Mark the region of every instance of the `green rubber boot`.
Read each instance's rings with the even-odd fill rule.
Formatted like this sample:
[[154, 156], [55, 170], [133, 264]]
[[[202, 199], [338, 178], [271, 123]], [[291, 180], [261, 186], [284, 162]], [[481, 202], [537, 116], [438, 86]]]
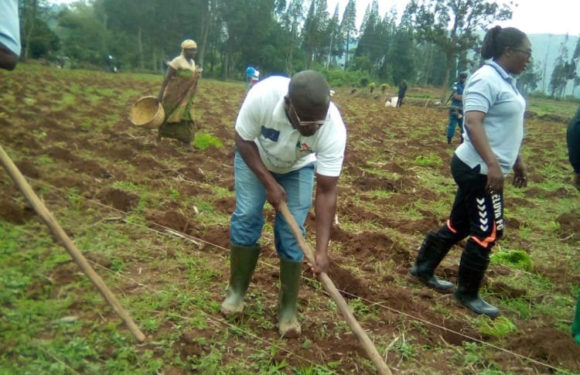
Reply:
[[301, 327], [297, 318], [297, 304], [301, 273], [301, 263], [303, 262], [280, 259], [280, 279], [281, 285], [279, 301], [279, 332], [281, 337], [290, 338], [294, 338], [300, 336], [301, 332]]
[[576, 307], [575, 317], [572, 326], [572, 334], [577, 344], [580, 344], [580, 297], [579, 295], [578, 300]]
[[260, 246], [254, 246], [251, 247], [231, 244], [230, 268], [231, 272], [228, 291], [228, 295], [221, 305], [220, 311], [226, 316], [234, 316], [242, 313], [244, 306], [244, 297], [246, 293], [260, 253]]

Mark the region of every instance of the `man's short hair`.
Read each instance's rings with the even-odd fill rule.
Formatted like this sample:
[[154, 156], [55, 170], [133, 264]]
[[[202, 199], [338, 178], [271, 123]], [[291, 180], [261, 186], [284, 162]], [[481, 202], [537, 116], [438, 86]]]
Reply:
[[324, 77], [318, 72], [310, 70], [306, 70], [295, 74], [290, 81], [288, 94], [294, 105], [301, 107], [323, 107], [327, 108], [330, 101], [330, 88]]

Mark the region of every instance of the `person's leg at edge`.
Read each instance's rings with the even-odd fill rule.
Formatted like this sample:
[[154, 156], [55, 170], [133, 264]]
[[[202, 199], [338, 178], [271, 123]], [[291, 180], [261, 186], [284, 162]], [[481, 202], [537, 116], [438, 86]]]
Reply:
[[572, 326], [572, 334], [576, 343], [580, 345], [580, 295], [579, 295], [577, 303], [575, 313], [575, 317]]
[[[426, 235], [418, 254], [414, 265], [411, 271], [411, 275], [415, 276], [426, 285], [436, 289], [444, 291], [451, 290], [454, 285], [450, 282], [438, 279], [434, 274], [435, 270], [454, 244], [465, 238], [469, 232], [469, 219], [466, 202], [469, 198], [468, 193], [458, 182], [458, 188], [449, 220], [435, 233], [431, 232]], [[454, 155], [451, 164], [452, 173], [456, 181], [461, 182], [469, 168]]]
[[[304, 256], [289, 226], [280, 213], [277, 212], [275, 226], [275, 244], [280, 260], [280, 289], [278, 313], [280, 335], [287, 338], [298, 337], [301, 333], [301, 327], [298, 321], [298, 295], [300, 286], [301, 266]], [[312, 193], [314, 182], [314, 165], [309, 165], [297, 171], [282, 175], [276, 175], [277, 179], [285, 189], [287, 196], [289, 210], [297, 223], [303, 235], [305, 234], [304, 224], [312, 203]]]
[[576, 188], [580, 190], [580, 120], [576, 116], [568, 125], [566, 138], [567, 138], [568, 157], [574, 171], [573, 176], [573, 183]]
[[457, 116], [453, 113], [455, 112], [451, 110], [449, 112], [449, 120], [447, 130], [447, 143], [450, 145], [455, 132], [456, 125], [458, 122]]
[[261, 182], [244, 162], [241, 156], [236, 151], [234, 163], [236, 202], [236, 207], [231, 219], [230, 232], [231, 251], [230, 262], [230, 277], [227, 296], [221, 306], [220, 311], [227, 316], [237, 315], [242, 313], [244, 306], [244, 298], [246, 293], [260, 253], [260, 247], [258, 243], [264, 223], [263, 214], [263, 207], [266, 200], [265, 190]]

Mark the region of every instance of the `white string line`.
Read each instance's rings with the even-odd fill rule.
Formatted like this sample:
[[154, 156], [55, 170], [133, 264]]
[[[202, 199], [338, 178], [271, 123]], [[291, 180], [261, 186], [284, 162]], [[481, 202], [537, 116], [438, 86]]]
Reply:
[[[497, 350], [513, 355], [517, 357], [553, 370], [567, 372], [567, 370], [560, 369], [551, 365], [509, 350], [490, 343], [448, 328], [391, 307], [382, 302], [377, 302], [364, 298], [343, 290], [338, 290], [343, 294], [365, 301], [371, 305], [375, 305], [389, 311], [394, 312], [431, 326], [454, 334]], [[122, 222], [161, 234], [168, 236], [172, 236], [188, 240], [199, 245], [196, 241], [227, 251], [230, 250], [226, 248], [200, 238], [183, 233], [154, 222], [149, 222], [165, 230], [164, 233], [142, 224], [127, 221], [122, 218]], [[83, 199], [98, 206], [127, 215], [126, 212], [100, 202], [91, 198], [82, 197]], [[42, 181], [43, 185], [47, 185], [56, 190], [62, 192], [63, 189]], [[260, 263], [274, 269], [278, 267], [259, 259]], [[303, 275], [303, 279], [320, 284], [318, 280], [307, 277]], [[328, 296], [327, 292], [321, 289], [322, 292]], [[41, 182], [41, 181], [32, 179], [36, 182]], [[179, 236], [174, 234], [179, 232]]]
[[[248, 336], [278, 349], [288, 354], [304, 361], [320, 369], [327, 369], [322, 366], [307, 358], [300, 355], [273, 342], [258, 336], [252, 332], [244, 329], [237, 325], [231, 323], [224, 319], [215, 318], [200, 307], [194, 304], [193, 307], [204, 315], [206, 319], [210, 321], [215, 325], [223, 325], [243, 333]], [[161, 293], [161, 291], [140, 282], [119, 272], [114, 271], [107, 267], [89, 259], [88, 261], [98, 268], [104, 269], [112, 275], [136, 284], [156, 294]], [[184, 316], [172, 312], [169, 314], [180, 318], [185, 321], [192, 321], [193, 318]], [[249, 348], [257, 353], [261, 352], [257, 348], [251, 347]], [[144, 310], [150, 313], [157, 313], [160, 311], [154, 310]], [[140, 345], [146, 345], [146, 343]]]
[[[496, 345], [434, 323], [427, 320], [402, 311], [389, 306], [382, 302], [373, 301], [349, 292], [339, 289], [340, 292], [353, 298], [357, 298], [367, 303], [372, 306], [377, 306], [389, 311], [398, 313], [409, 318], [431, 326], [457, 335], [467, 339], [500, 351], [507, 353], [536, 364], [549, 368], [553, 370], [566, 372], [567, 371], [551, 365], [501, 347]], [[176, 237], [182, 237], [188, 240], [188, 237], [223, 250], [230, 251], [227, 248], [196, 237], [181, 233]], [[122, 213], [126, 213], [111, 206], [105, 205], [100, 202], [89, 199], [88, 200], [103, 207], [112, 209]], [[274, 269], [278, 268], [276, 266], [265, 261], [259, 260], [260, 263]], [[301, 276], [306, 280], [319, 284], [318, 280], [303, 275]], [[166, 235], [174, 232], [178, 232], [154, 223], [166, 229], [169, 229], [168, 233], [158, 232]], [[328, 296], [327, 292], [321, 289], [322, 292]], [[146, 229], [150, 230], [151, 228], [145, 226]], [[139, 225], [135, 223], [130, 223], [128, 224]]]
[[[318, 368], [326, 370], [326, 368], [315, 362], [292, 351], [274, 343], [240, 327], [222, 319], [217, 319], [213, 317], [199, 307], [194, 305], [197, 310], [202, 312], [207, 319], [214, 322], [214, 324], [222, 324], [239, 331], [252, 338], [257, 339], [262, 342], [278, 349]], [[141, 227], [154, 233], [172, 237], [176, 237], [190, 241], [192, 241], [198, 245], [200, 244], [192, 240], [193, 237], [183, 233], [175, 231], [171, 229], [156, 223], [152, 223], [169, 231], [167, 232], [162, 232], [141, 224], [129, 222], [123, 219], [123, 222], [132, 225]], [[88, 258], [87, 261], [98, 268], [102, 268], [113, 275], [136, 284], [155, 293], [161, 292], [132, 278], [124, 275], [120, 272], [116, 272]], [[125, 212], [91, 199], [86, 200], [103, 207], [122, 213], [127, 214]], [[56, 361], [60, 363], [76, 374], [76, 372], [65, 363], [47, 352], [47, 355], [51, 356]], [[197, 240], [221, 249], [228, 250], [228, 249], [201, 239]], [[171, 314], [189, 322], [194, 319], [186, 317], [173, 313]], [[259, 353], [258, 349], [251, 348], [254, 352]], [[155, 310], [149, 310], [150, 313], [159, 312]], [[62, 190], [49, 184], [48, 185], [58, 190]], [[273, 267], [275, 266], [265, 263], [269, 266]]]
[[462, 337], [504, 352], [539, 365], [544, 366], [553, 370], [564, 372], [569, 372], [566, 370], [560, 369], [549, 364], [544, 363], [526, 356], [495, 345], [491, 343], [483, 341], [479, 339], [453, 330], [408, 313], [398, 310], [387, 305], [382, 302], [374, 302], [365, 298], [357, 296], [346, 291], [340, 291], [343, 293], [360, 299], [368, 303], [372, 306], [378, 306], [382, 308], [405, 316], [431, 326], [457, 335]]

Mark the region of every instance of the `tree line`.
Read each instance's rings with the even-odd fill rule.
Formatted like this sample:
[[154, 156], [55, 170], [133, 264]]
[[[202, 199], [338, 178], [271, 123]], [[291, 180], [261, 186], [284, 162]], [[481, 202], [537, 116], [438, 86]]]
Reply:
[[[290, 74], [305, 69], [323, 70], [335, 84], [363, 84], [376, 81], [397, 84], [403, 80], [416, 84], [446, 86], [463, 70], [474, 70], [481, 62], [478, 53], [483, 33], [493, 22], [511, 18], [512, 12], [509, 4], [499, 5], [489, 0], [411, 0], [400, 16], [393, 8], [380, 15], [378, 0], [373, 0], [366, 9], [360, 27], [356, 26], [357, 14], [355, 0], [349, 0], [342, 11], [338, 5], [329, 13], [327, 0], [86, 0], [67, 6], [52, 6], [47, 0], [20, 0], [23, 49], [23, 58], [64, 59], [74, 66], [103, 66], [104, 56], [111, 55], [125, 71], [162, 71], [164, 62], [178, 54], [180, 41], [189, 37], [198, 43], [197, 63], [204, 67], [204, 75], [229, 79], [242, 79], [246, 65], [258, 66], [262, 74]], [[536, 71], [527, 78], [527, 88], [533, 88], [540, 74]], [[572, 66], [567, 66], [567, 77], [571, 76]]]

